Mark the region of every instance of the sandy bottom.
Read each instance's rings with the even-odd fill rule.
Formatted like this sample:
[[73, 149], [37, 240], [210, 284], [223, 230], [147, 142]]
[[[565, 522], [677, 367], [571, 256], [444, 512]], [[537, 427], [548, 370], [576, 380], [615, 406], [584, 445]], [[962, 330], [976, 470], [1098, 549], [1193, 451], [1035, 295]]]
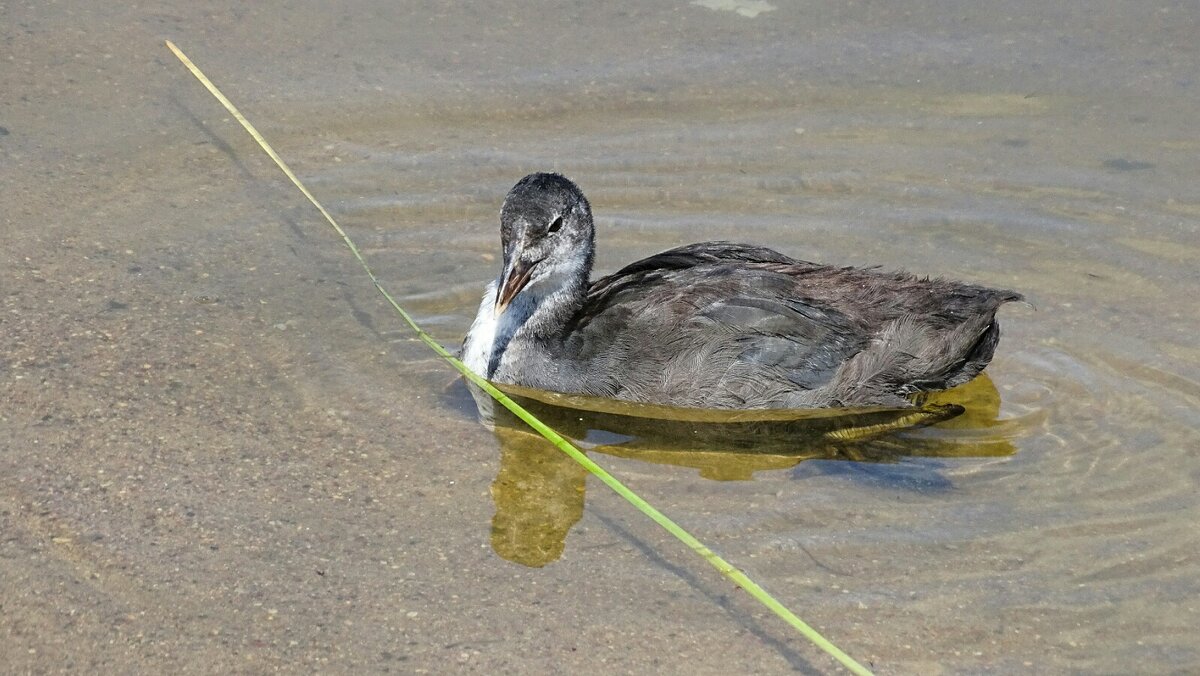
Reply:
[[1095, 6], [1082, 11], [1024, 7], [791, 7], [779, 2], [515, 6], [503, 12], [367, 1], [343, 8], [305, 1], [274, 9], [168, 2], [149, 10], [70, 3], [0, 6], [0, 659], [8, 673], [548, 672], [707, 673], [833, 672], [834, 663], [616, 497], [517, 429], [481, 426], [467, 390], [393, 317], [338, 240], [161, 44], [172, 38], [245, 110], [349, 230], [399, 300], [446, 345], [457, 345], [498, 262], [496, 214], [505, 191], [527, 171], [562, 170], [582, 184], [597, 214], [600, 271], [687, 241], [728, 238], [759, 242], [808, 260], [901, 268], [1021, 290], [1035, 306], [1004, 309], [1005, 335], [987, 381], [962, 419], [861, 444], [819, 444], [799, 433], [677, 444], [659, 428], [607, 429], [605, 420], [561, 421], [606, 467], [748, 573], [847, 652], [883, 673], [1179, 673], [1200, 670], [1200, 490], [1200, 295], [1200, 147], [1195, 139], [1198, 12], [1189, 7]]

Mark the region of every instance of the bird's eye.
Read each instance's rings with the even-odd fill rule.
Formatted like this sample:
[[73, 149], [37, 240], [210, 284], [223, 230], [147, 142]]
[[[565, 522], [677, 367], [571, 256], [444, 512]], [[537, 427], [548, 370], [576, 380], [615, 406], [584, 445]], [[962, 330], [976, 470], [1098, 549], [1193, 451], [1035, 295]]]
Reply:
[[562, 216], [558, 216], [549, 224], [547, 231], [548, 234], [552, 234], [557, 232], [561, 229], [563, 222]]

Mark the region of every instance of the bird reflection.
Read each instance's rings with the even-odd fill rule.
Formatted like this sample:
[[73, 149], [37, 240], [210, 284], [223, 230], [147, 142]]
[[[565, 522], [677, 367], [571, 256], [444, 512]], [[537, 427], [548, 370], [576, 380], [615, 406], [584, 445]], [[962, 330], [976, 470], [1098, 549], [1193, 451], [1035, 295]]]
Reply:
[[491, 528], [491, 543], [495, 552], [504, 559], [532, 567], [541, 567], [558, 559], [562, 554], [569, 529], [582, 517], [587, 470], [537, 434], [526, 430], [496, 427], [494, 431], [500, 442], [501, 454], [499, 471], [491, 486], [491, 493], [496, 509]]
[[[714, 480], [750, 480], [757, 471], [787, 469], [811, 459], [885, 463], [908, 457], [963, 457], [1008, 456], [1016, 451], [1010, 440], [1017, 433], [1016, 422], [997, 419], [1001, 397], [985, 373], [965, 385], [918, 399], [916, 408], [878, 409], [755, 410], [747, 411], [681, 409], [558, 394], [503, 385], [503, 389], [528, 410], [586, 452], [695, 469], [704, 478]], [[587, 471], [482, 392], [471, 391], [483, 421], [492, 427], [501, 447], [500, 470], [490, 489], [496, 509], [491, 532], [492, 547], [501, 558], [539, 568], [560, 558], [568, 531], [582, 517]]]

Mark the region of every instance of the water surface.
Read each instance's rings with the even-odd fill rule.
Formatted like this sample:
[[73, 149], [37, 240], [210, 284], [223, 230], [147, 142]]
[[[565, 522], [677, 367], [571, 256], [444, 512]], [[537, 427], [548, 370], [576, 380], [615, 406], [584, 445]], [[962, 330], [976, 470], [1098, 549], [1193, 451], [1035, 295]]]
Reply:
[[497, 212], [506, 189], [530, 170], [561, 170], [582, 185], [597, 215], [599, 272], [682, 243], [718, 237], [752, 241], [813, 261], [898, 268], [1021, 290], [1035, 307], [1006, 306], [987, 414], [886, 437], [887, 456], [799, 452], [710, 460], [593, 435], [595, 459], [748, 573], [852, 655], [884, 673], [1185, 672], [1200, 669], [1195, 629], [1200, 619], [1200, 341], [1200, 221], [1196, 9], [1188, 3], [1049, 9], [1040, 3], [796, 6], [747, 15], [687, 3], [446, 8], [365, 1], [336, 9], [305, 1], [278, 8], [163, 3], [155, 10], [74, 4], [0, 7], [0, 216], [5, 240], [0, 278], [0, 423], [0, 600], [5, 662], [19, 671], [386, 671], [735, 673], [832, 670], [831, 662], [620, 501], [554, 456], [478, 424], [454, 376], [403, 329], [326, 227], [160, 44], [171, 37], [243, 108], [358, 241], [387, 286], [444, 343], [457, 345], [498, 262]]

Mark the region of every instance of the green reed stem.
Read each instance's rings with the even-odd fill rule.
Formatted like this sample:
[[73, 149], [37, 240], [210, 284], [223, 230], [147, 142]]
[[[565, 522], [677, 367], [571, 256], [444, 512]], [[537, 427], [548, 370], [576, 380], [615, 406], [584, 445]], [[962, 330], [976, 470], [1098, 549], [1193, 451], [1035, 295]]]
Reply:
[[855, 674], [869, 676], [871, 672], [822, 636], [737, 568], [727, 562], [684, 529], [632, 491], [561, 436], [485, 379], [472, 371], [419, 326], [382, 285], [350, 237], [299, 179], [259, 132], [183, 52], [167, 39], [166, 45], [183, 64], [245, 129], [334, 229], [360, 264], [375, 287], [411, 328], [420, 339], [468, 380], [486, 392], [506, 408], [660, 526], [700, 555], [722, 574], [744, 589], [754, 598], [771, 610], [807, 638]]

